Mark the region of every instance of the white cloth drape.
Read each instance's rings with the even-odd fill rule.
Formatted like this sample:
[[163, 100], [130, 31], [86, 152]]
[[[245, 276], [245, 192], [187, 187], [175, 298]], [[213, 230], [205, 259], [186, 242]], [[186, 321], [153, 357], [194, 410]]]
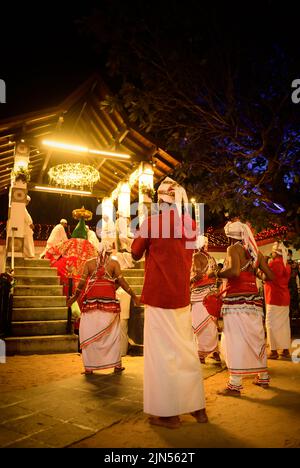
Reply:
[[204, 387], [201, 366], [197, 354], [197, 346], [192, 329], [190, 306], [177, 309], [166, 309], [145, 305], [144, 344], [144, 412], [155, 416], [166, 417], [178, 415], [201, 409], [205, 407]]
[[26, 208], [25, 207], [24, 226], [24, 257], [27, 258], [31, 258], [35, 257], [35, 252], [33, 236], [33, 231], [30, 226], [30, 225], [34, 224], [32, 219]]
[[82, 349], [82, 357], [85, 369], [88, 370], [98, 370], [110, 368], [120, 365], [121, 361], [120, 350], [120, 313], [101, 312], [97, 310], [92, 312], [82, 313], [81, 315], [79, 333], [80, 345]]
[[223, 322], [224, 326], [221, 341], [221, 352], [230, 373], [238, 375], [244, 375], [261, 373], [267, 371], [267, 360], [264, 329], [263, 327], [262, 314], [256, 313], [252, 305], [245, 304], [236, 306], [232, 305], [230, 313], [223, 305]]
[[198, 302], [192, 303], [192, 324], [194, 332], [197, 337], [198, 347], [198, 351], [199, 357], [205, 357], [214, 352], [218, 350], [218, 331], [216, 322], [213, 318], [207, 311], [202, 301]]
[[267, 339], [271, 350], [276, 350], [289, 349], [291, 344], [291, 332], [289, 314], [289, 306], [266, 305], [266, 319]]

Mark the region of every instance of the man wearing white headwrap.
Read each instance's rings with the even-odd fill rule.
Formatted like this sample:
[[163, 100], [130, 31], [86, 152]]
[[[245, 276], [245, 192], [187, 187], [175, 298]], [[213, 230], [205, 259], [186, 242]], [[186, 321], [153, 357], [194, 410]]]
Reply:
[[267, 361], [263, 320], [262, 298], [258, 295], [255, 273], [258, 266], [270, 280], [273, 276], [265, 261], [263, 255], [259, 252], [253, 235], [248, 225], [238, 221], [226, 223], [225, 232], [231, 244], [228, 248], [224, 268], [216, 276], [227, 280], [226, 295], [223, 300], [222, 313], [224, 325], [221, 342], [221, 347], [229, 372], [229, 379], [226, 389], [217, 393], [226, 396], [240, 396], [242, 387], [242, 375], [256, 375], [255, 384], [267, 389], [269, 383], [269, 378], [267, 368]]
[[142, 301], [145, 305], [144, 338], [144, 412], [151, 415], [148, 423], [174, 429], [181, 426], [179, 415], [190, 412], [199, 423], [207, 422], [202, 372], [197, 353], [197, 345], [193, 335], [190, 308], [190, 275], [193, 251], [195, 247], [196, 233], [195, 224], [187, 214], [182, 215], [181, 200], [188, 202], [184, 189], [171, 179], [167, 177], [158, 189], [158, 199], [160, 203], [161, 212], [145, 219], [141, 226], [139, 234], [132, 243], [132, 253], [134, 260], [139, 260], [145, 254], [146, 265]]
[[67, 226], [67, 220], [65, 219], [61, 219], [59, 223], [52, 230], [48, 238], [44, 251], [40, 254], [40, 258], [43, 258], [48, 250], [52, 247], [56, 246], [61, 243], [67, 241], [68, 239], [65, 229]]
[[[34, 258], [35, 256], [35, 252], [33, 236], [33, 232], [34, 228], [33, 221], [27, 209], [27, 207], [25, 207], [24, 226], [24, 257], [27, 258]], [[28, 205], [31, 200], [31, 199], [27, 194], [27, 201], [26, 206]]]
[[197, 247], [198, 251], [194, 253], [193, 257], [191, 287], [191, 300], [192, 322], [193, 330], [197, 338], [198, 346], [198, 354], [201, 363], [205, 364], [205, 358], [209, 355], [213, 353], [213, 357], [216, 361], [220, 361], [218, 349], [218, 334], [217, 321], [213, 316], [209, 314], [203, 303], [204, 297], [212, 290], [216, 289], [216, 282], [214, 278], [209, 278], [208, 275], [217, 269], [217, 265], [215, 259], [208, 254], [208, 238], [202, 235], [197, 237]]
[[99, 253], [98, 257], [88, 260], [85, 265], [83, 275], [74, 294], [67, 303], [69, 307], [78, 299], [81, 306], [81, 315], [79, 332], [80, 344], [82, 351], [82, 357], [86, 375], [98, 370], [113, 368], [115, 372], [120, 372], [124, 370], [121, 363], [121, 341], [120, 318], [120, 305], [116, 295], [116, 287], [121, 286], [133, 299], [138, 306], [139, 300], [122, 275], [118, 261], [112, 257], [113, 244], [108, 241], [102, 241], [99, 247]]
[[287, 261], [288, 251], [281, 241], [273, 244], [272, 253], [272, 259], [269, 263], [269, 267], [275, 275], [274, 281], [265, 281], [265, 288], [266, 314], [266, 325], [268, 342], [271, 352], [269, 356], [270, 359], [278, 359], [279, 355], [277, 350], [283, 350], [282, 356], [289, 358], [290, 356], [289, 350], [291, 342], [291, 332], [289, 315], [290, 295], [288, 285], [291, 273], [291, 268]]

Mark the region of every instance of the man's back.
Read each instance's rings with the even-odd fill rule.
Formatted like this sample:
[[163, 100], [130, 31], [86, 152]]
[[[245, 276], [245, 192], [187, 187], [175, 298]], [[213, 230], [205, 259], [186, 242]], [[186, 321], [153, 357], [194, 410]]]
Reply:
[[140, 258], [146, 251], [145, 281], [142, 296], [142, 302], [155, 307], [168, 308], [178, 308], [187, 306], [190, 302], [190, 292], [189, 288], [190, 274], [195, 236], [195, 224], [190, 217], [186, 215], [181, 218], [175, 213], [167, 210], [157, 215], [153, 215], [145, 220], [141, 227], [140, 233], [140, 237], [135, 239], [132, 245], [132, 253], [135, 258]]

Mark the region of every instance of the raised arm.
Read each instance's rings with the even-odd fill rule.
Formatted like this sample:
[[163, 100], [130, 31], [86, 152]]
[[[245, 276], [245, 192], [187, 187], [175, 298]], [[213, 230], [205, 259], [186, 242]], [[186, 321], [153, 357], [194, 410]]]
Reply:
[[274, 280], [275, 276], [275, 275], [271, 268], [269, 267], [265, 258], [261, 252], [260, 251], [258, 255], [259, 263], [259, 269], [262, 271], [259, 271], [255, 274], [263, 281], [270, 281]]

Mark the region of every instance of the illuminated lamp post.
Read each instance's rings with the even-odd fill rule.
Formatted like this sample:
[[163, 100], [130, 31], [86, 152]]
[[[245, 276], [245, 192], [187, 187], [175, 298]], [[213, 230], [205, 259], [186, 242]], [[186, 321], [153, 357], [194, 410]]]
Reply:
[[153, 201], [154, 191], [153, 175], [154, 173], [152, 167], [149, 163], [142, 162], [140, 165], [138, 178], [139, 184], [139, 222], [140, 226], [143, 221], [151, 212], [151, 205]]

